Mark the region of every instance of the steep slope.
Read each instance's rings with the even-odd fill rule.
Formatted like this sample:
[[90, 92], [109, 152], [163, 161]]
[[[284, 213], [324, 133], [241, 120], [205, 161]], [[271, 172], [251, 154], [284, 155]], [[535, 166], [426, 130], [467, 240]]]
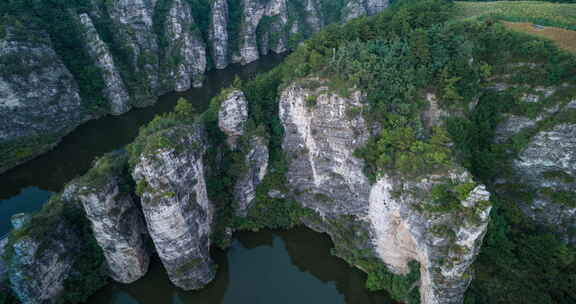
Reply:
[[[0, 5], [3, 19], [0, 25], [0, 61], [3, 65], [0, 104], [6, 117], [0, 127], [0, 150], [4, 156], [0, 159], [0, 173], [45, 151], [57, 143], [60, 138], [85, 120], [105, 114], [120, 115], [135, 106], [146, 106], [154, 103], [157, 96], [172, 91], [183, 91], [202, 85], [204, 73], [210, 68], [223, 69], [231, 63], [249, 64], [272, 51], [276, 53], [285, 52], [329, 22], [348, 20], [323, 17], [325, 3], [321, 1], [285, 0], [262, 1], [250, 0], [225, 0], [219, 1], [197, 0], [137, 0], [103, 1], [92, 0], [75, 3], [60, 3], [44, 2], [32, 8], [18, 1], [9, 1]], [[373, 14], [386, 8], [387, 2], [378, 5], [366, 4], [367, 9], [357, 12], [354, 16]], [[26, 58], [14, 59], [15, 54], [28, 54]], [[335, 7], [339, 12], [344, 7]]]
[[[409, 261], [417, 261], [420, 265], [420, 283], [421, 303], [461, 303], [470, 280], [470, 266], [479, 250], [487, 225], [491, 207], [488, 201], [490, 196], [483, 185], [475, 185], [469, 173], [457, 166], [447, 172], [416, 177], [392, 173], [384, 174], [372, 185], [363, 172], [364, 162], [353, 155], [354, 151], [366, 144], [371, 133], [361, 114], [351, 119], [348, 114], [352, 108], [362, 108], [365, 102], [365, 96], [359, 92], [352, 93], [349, 99], [330, 92], [326, 85], [310, 90], [295, 84], [282, 91], [279, 104], [281, 117], [286, 134], [283, 143], [283, 150], [291, 160], [287, 174], [288, 186], [300, 204], [315, 211], [319, 218], [308, 223], [311, 227], [331, 235], [339, 255], [353, 263], [358, 260], [374, 258], [387, 266], [392, 273], [404, 275], [410, 274]], [[446, 186], [458, 188], [466, 187], [454, 209], [434, 210], [438, 205], [451, 203], [443, 199], [438, 200], [431, 194], [439, 187]], [[311, 98], [315, 99], [314, 105], [306, 104]], [[344, 227], [355, 222], [354, 229]], [[405, 300], [409, 300], [409, 295], [399, 295]]]
[[[576, 299], [573, 282], [576, 264], [573, 242], [574, 130], [575, 76], [576, 58], [545, 41], [508, 31], [495, 21], [450, 22], [451, 2], [428, 0], [397, 7], [374, 18], [330, 28], [306, 42], [278, 68], [245, 83], [238, 82], [213, 100], [208, 111], [197, 118], [190, 104], [180, 101], [174, 112], [155, 118], [128, 148], [129, 158], [120, 164], [132, 174], [106, 179], [110, 184], [88, 178], [102, 190], [126, 184], [125, 194], [141, 198], [141, 208], [151, 239], [173, 283], [185, 289], [199, 289], [210, 281], [215, 273], [207, 250], [212, 243], [226, 248], [234, 231], [292, 227], [301, 224], [330, 235], [334, 243], [334, 254], [366, 272], [368, 289], [388, 291], [395, 300], [407, 303], [573, 303]], [[61, 246], [76, 254], [76, 244], [59, 243], [51, 233], [41, 234], [36, 229], [64, 223], [62, 207], [45, 209], [20, 229], [13, 231], [7, 248], [10, 273], [30, 273], [30, 264], [39, 269], [51, 268], [54, 260], [65, 261], [57, 269], [69, 267], [76, 255], [63, 255]], [[64, 273], [48, 285], [42, 278], [26, 281], [15, 279], [12, 288], [19, 297], [56, 299], [67, 279]], [[18, 244], [30, 239], [48, 243], [46, 255], [20, 253]], [[97, 200], [112, 221], [118, 219], [110, 206], [128, 206], [127, 195], [112, 200], [104, 196]], [[92, 231], [77, 238], [84, 239], [93, 234], [102, 246], [120, 246], [127, 242], [121, 237], [113, 244], [102, 242], [104, 232], [97, 226], [102, 219], [92, 217]], [[70, 185], [58, 201], [78, 202], [78, 188]], [[102, 261], [119, 261], [103, 248]], [[121, 233], [139, 234], [136, 224]], [[58, 289], [36, 288], [51, 285]]]

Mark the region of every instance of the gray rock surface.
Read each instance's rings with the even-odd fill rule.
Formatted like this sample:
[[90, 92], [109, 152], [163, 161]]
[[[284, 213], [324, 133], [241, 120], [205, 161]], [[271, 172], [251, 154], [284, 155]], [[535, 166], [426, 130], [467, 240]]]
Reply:
[[231, 147], [235, 149], [237, 139], [244, 134], [247, 120], [248, 118], [248, 102], [243, 92], [238, 90], [234, 90], [226, 94], [220, 106], [218, 116], [218, 122], [220, 130], [228, 136], [228, 142]]
[[[191, 86], [198, 87], [202, 85], [207, 65], [207, 56], [206, 49], [199, 27], [195, 22], [192, 13], [192, 9], [186, 0], [174, 0], [168, 12], [165, 34], [168, 41], [168, 47], [166, 54], [168, 62], [176, 60], [177, 62], [169, 67], [170, 72], [167, 78], [175, 82], [174, 89], [179, 92], [185, 91], [191, 88]], [[180, 60], [174, 59], [179, 58]]]
[[[257, 29], [263, 17], [276, 18], [273, 22], [277, 22], [277, 29], [281, 28], [288, 23], [288, 13], [286, 4], [286, 0], [271, 0], [267, 2], [263, 2], [256, 0], [242, 0], [243, 6], [242, 26], [239, 34], [240, 44], [240, 56], [242, 64], [247, 64], [255, 61], [259, 59], [260, 55], [258, 44]], [[284, 33], [276, 31], [275, 35], [279, 36], [279, 41], [286, 40]]]
[[[518, 98], [518, 102], [540, 107], [536, 114], [529, 116], [505, 113], [496, 130], [495, 144], [513, 145], [518, 153], [510, 154], [511, 162], [508, 170], [504, 170], [497, 180], [497, 186], [506, 185], [498, 188], [501, 194], [511, 201], [515, 201], [524, 214], [541, 226], [548, 227], [567, 243], [576, 244], [576, 204], [574, 200], [576, 196], [576, 127], [573, 117], [576, 117], [576, 97], [571, 86], [567, 84], [563, 84], [546, 88], [541, 86], [524, 88], [524, 92]], [[509, 189], [527, 191], [528, 195], [521, 197], [513, 193], [509, 193]], [[507, 90], [513, 87], [503, 82], [495, 84], [499, 90]], [[523, 66], [537, 67], [537, 65], [528, 63], [519, 63]]]
[[111, 114], [118, 115], [125, 113], [131, 109], [130, 97], [122, 79], [118, 71], [111, 53], [107, 45], [101, 39], [88, 13], [79, 15], [79, 23], [83, 27], [82, 31], [84, 35], [85, 43], [84, 47], [94, 60], [102, 75], [105, 83], [105, 87], [103, 94], [109, 103], [110, 110]]
[[[8, 26], [8, 38], [0, 41], [0, 144], [15, 145], [25, 151], [9, 156], [14, 159], [0, 165], [0, 172], [32, 158], [54, 146], [60, 138], [86, 120], [106, 114], [122, 114], [134, 107], [148, 106], [154, 103], [157, 97], [170, 91], [182, 91], [202, 85], [205, 71], [211, 67], [222, 69], [232, 63], [249, 64], [269, 52], [282, 53], [319, 30], [328, 23], [319, 0], [241, 0], [240, 11], [235, 11], [226, 0], [212, 0], [209, 15], [209, 25], [194, 19], [196, 7], [184, 0], [159, 1], [153, 0], [131, 0], [101, 1], [91, 0], [86, 9], [69, 9], [65, 15], [73, 17], [85, 46], [80, 51], [90, 56], [94, 66], [89, 68], [100, 75], [104, 84], [103, 91], [83, 92], [84, 96], [102, 94], [109, 107], [101, 107], [95, 112], [93, 105], [81, 106], [81, 99], [75, 79], [66, 67], [75, 66], [61, 60], [54, 49], [47, 33], [38, 32], [30, 33], [28, 40], [13, 41]], [[342, 14], [345, 18], [378, 12], [387, 5], [387, 0], [350, 0], [348, 5], [358, 7]], [[34, 147], [24, 147], [23, 141], [34, 143]]]
[[212, 2], [211, 13], [211, 21], [209, 31], [209, 39], [211, 43], [211, 52], [215, 68], [220, 69], [227, 67], [230, 60], [229, 55], [229, 38], [228, 27], [229, 15], [228, 11], [229, 9], [227, 0], [216, 0]]
[[105, 257], [111, 277], [116, 281], [123, 283], [131, 283], [141, 278], [147, 273], [150, 259], [150, 255], [145, 245], [144, 237], [146, 233], [146, 229], [141, 211], [137, 206], [130, 193], [125, 190], [129, 182], [121, 172], [115, 172], [106, 168], [107, 162], [116, 160], [116, 156], [106, 156], [96, 163], [92, 171], [99, 170], [104, 171], [99, 173], [100, 184], [94, 180], [80, 183], [78, 197], [82, 204], [86, 214], [91, 223], [93, 234]]
[[[520, 181], [542, 191], [546, 189], [558, 194], [572, 193], [572, 203], [555, 201], [554, 197], [541, 192], [537, 195], [532, 203], [519, 202], [519, 206], [530, 218], [543, 225], [553, 227], [564, 240], [572, 244], [576, 244], [576, 215], [576, 202], [573, 201], [576, 196], [576, 124], [565, 123], [557, 125], [550, 130], [543, 130], [534, 136], [526, 147], [513, 162], [513, 168]], [[546, 178], [546, 173], [555, 173], [563, 177], [553, 178]]]
[[[412, 260], [420, 262], [420, 287], [421, 301], [426, 304], [447, 303], [462, 303], [464, 294], [470, 281], [469, 272], [486, 230], [491, 207], [487, 202], [489, 194], [483, 185], [476, 186], [456, 211], [443, 213], [429, 212], [422, 207], [433, 202], [429, 194], [433, 186], [449, 181], [456, 184], [472, 182], [471, 176], [463, 169], [457, 166], [442, 175], [429, 175], [417, 178], [399, 175], [384, 174], [374, 184], [370, 184], [363, 172], [364, 162], [353, 155], [354, 151], [365, 144], [371, 132], [361, 114], [349, 117], [350, 109], [362, 107], [364, 98], [361, 92], [353, 92], [348, 99], [329, 91], [326, 85], [312, 90], [293, 83], [280, 94], [280, 115], [285, 131], [283, 149], [290, 161], [287, 177], [290, 188], [300, 204], [315, 211], [319, 216], [319, 220], [305, 223], [312, 228], [330, 234], [337, 249], [354, 251], [367, 250], [387, 265], [389, 270], [397, 274], [404, 274], [409, 271], [408, 262]], [[435, 233], [441, 227], [450, 232], [443, 235]], [[305, 101], [312, 97], [316, 99], [315, 106]], [[469, 218], [462, 214], [473, 214]]]
[[138, 95], [134, 98], [145, 104], [152, 103], [155, 96], [160, 94], [159, 69], [159, 63], [158, 52], [159, 54], [158, 40], [154, 30], [153, 18], [156, 4], [156, 0], [120, 0], [116, 1], [106, 1], [105, 5], [112, 22], [116, 39], [124, 44], [126, 48], [130, 50], [133, 60], [132, 65], [136, 68], [136, 72], [143, 78], [141, 83], [145, 86], [141, 88], [137, 88]]
[[389, 0], [349, 0], [346, 5], [343, 11], [344, 20], [348, 21], [355, 18], [365, 15], [374, 15], [382, 11], [387, 8], [389, 4]]
[[262, 181], [268, 172], [269, 153], [267, 140], [254, 134], [249, 140], [248, 144], [249, 148], [245, 157], [245, 163], [246, 171], [240, 178], [235, 185], [234, 194], [235, 199], [238, 204], [238, 208], [235, 212], [240, 216], [246, 216], [248, 210], [251, 206], [256, 194], [256, 188]]
[[73, 266], [80, 251], [85, 250], [84, 241], [58, 210], [57, 204], [67, 204], [56, 199], [49, 203], [54, 209], [54, 213], [45, 221], [39, 221], [44, 226], [40, 227], [37, 223], [32, 222], [23, 229], [27, 229], [25, 234], [17, 239], [13, 244], [13, 254], [9, 264], [8, 275], [12, 291], [23, 304], [35, 304], [54, 303], [64, 288], [64, 282], [74, 270]]
[[213, 279], [215, 274], [212, 261], [209, 254], [211, 235], [214, 216], [214, 209], [207, 197], [203, 158], [206, 147], [203, 129], [199, 125], [191, 127], [177, 127], [164, 131], [163, 136], [170, 139], [175, 146], [159, 148], [152, 153], [141, 155], [133, 171], [133, 176], [138, 185], [142, 203], [142, 208], [150, 236], [154, 243], [157, 252], [171, 281], [177, 286], [185, 290], [200, 289]]
[[[58, 139], [50, 139], [54, 136], [62, 136], [77, 126], [87, 118], [83, 111], [77, 85], [72, 75], [55, 52], [47, 34], [40, 32], [34, 32], [35, 40], [16, 40], [9, 34], [7, 38], [0, 41], [0, 144], [9, 144], [17, 140], [36, 140], [42, 143], [37, 151], [32, 151], [27, 155], [22, 156], [23, 161], [43, 152], [56, 143]], [[0, 172], [4, 171], [4, 164], [0, 164]]]

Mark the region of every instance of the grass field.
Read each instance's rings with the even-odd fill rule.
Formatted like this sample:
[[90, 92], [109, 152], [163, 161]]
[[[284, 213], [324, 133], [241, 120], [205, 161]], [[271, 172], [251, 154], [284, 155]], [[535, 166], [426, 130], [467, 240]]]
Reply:
[[553, 40], [559, 47], [572, 53], [576, 53], [576, 31], [570, 30], [554, 27], [546, 27], [543, 29], [536, 29], [532, 23], [523, 23], [503, 22], [507, 28], [514, 30], [549, 39]]
[[534, 1], [499, 1], [497, 2], [456, 2], [457, 11], [460, 18], [480, 18], [478, 19], [491, 18], [512, 22], [527, 22], [539, 24], [546, 26], [552, 26], [567, 29], [576, 30], [576, 4], [565, 4]]

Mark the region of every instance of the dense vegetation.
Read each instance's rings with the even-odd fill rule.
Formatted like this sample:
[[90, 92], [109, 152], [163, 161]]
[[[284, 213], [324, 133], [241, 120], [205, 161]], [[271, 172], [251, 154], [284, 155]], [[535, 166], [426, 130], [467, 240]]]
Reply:
[[[374, 178], [385, 171], [414, 176], [445, 169], [456, 161], [471, 171], [478, 182], [486, 184], [495, 195], [491, 224], [475, 268], [475, 278], [466, 298], [466, 304], [495, 303], [574, 303], [576, 299], [576, 250], [559, 240], [550, 229], [538, 227], [517, 209], [518, 198], [532, 199], [524, 185], [507, 185], [507, 189], [496, 188], [495, 179], [510, 174], [509, 163], [537, 131], [565, 121], [574, 121], [574, 114], [546, 120], [530, 131], [501, 144], [494, 144], [495, 129], [504, 113], [520, 113], [530, 116], [543, 109], [516, 101], [525, 91], [522, 85], [554, 85], [565, 82], [576, 83], [576, 58], [561, 51], [550, 42], [506, 30], [497, 20], [516, 20], [504, 11], [486, 18], [459, 18], [471, 14], [469, 8], [441, 0], [423, 0], [399, 2], [383, 14], [370, 18], [359, 18], [346, 25], [330, 26], [297, 49], [279, 68], [244, 83], [236, 82], [235, 87], [243, 90], [250, 101], [248, 134], [257, 134], [269, 140], [271, 172], [257, 190], [256, 202], [245, 219], [234, 215], [233, 185], [242, 171], [247, 142], [241, 139], [238, 151], [230, 151], [217, 125], [218, 108], [225, 93], [214, 99], [208, 111], [198, 118], [189, 104], [180, 101], [175, 112], [157, 118], [140, 131], [140, 137], [128, 148], [132, 164], [142, 154], [170, 144], [162, 135], [162, 130], [199, 121], [206, 126], [211, 146], [206, 162], [212, 169], [207, 185], [212, 199], [218, 206], [218, 226], [213, 240], [224, 248], [229, 240], [225, 228], [258, 230], [265, 227], [288, 228], [298, 224], [303, 217], [314, 221], [314, 214], [289, 199], [268, 197], [270, 189], [285, 189], [287, 162], [281, 148], [283, 132], [279, 119], [277, 94], [280, 88], [298, 79], [314, 76], [330, 79], [334, 90], [346, 95], [351, 87], [367, 92], [367, 111], [350, 115], [364, 115], [369, 122], [380, 125], [383, 130], [356, 154], [367, 161], [367, 172]], [[369, 254], [348, 251], [342, 246], [333, 252], [368, 272], [368, 289], [388, 289], [396, 299], [416, 303], [418, 298], [411, 286], [419, 279], [415, 270], [404, 278], [391, 275], [382, 264], [366, 258]], [[429, 108], [428, 94], [435, 95], [442, 110], [452, 114], [445, 126], [431, 126], [422, 121], [419, 114]], [[464, 184], [445, 189], [435, 188], [431, 194], [439, 200], [455, 202], [474, 185]], [[509, 80], [518, 90], [498, 92], [487, 89], [498, 75], [511, 75]], [[543, 66], [537, 69], [512, 67], [513, 63], [535, 61]], [[551, 99], [551, 103], [563, 104], [575, 92], [567, 91]], [[96, 273], [96, 265], [87, 262], [88, 273]], [[557, 172], [551, 172], [549, 178], [569, 178]], [[93, 284], [93, 278], [79, 280], [83, 284]], [[476, 98], [478, 102], [475, 107], [469, 106]], [[94, 276], [96, 287], [100, 281]]]
[[[479, 181], [492, 187], [495, 176], [505, 174], [507, 161], [512, 156], [501, 153], [510, 147], [518, 152], [530, 137], [519, 138], [503, 147], [492, 146], [496, 124], [503, 112], [537, 113], [540, 109], [527, 108], [523, 103], [514, 102], [523, 91], [496, 93], [483, 89], [490, 86], [492, 77], [511, 72], [510, 63], [523, 61], [545, 63], [541, 69], [518, 69], [511, 80], [521, 84], [546, 85], [575, 81], [575, 58], [560, 51], [550, 42], [508, 31], [494, 19], [481, 19], [443, 23], [462, 13], [460, 9], [446, 2], [433, 0], [408, 3], [397, 6], [374, 18], [360, 18], [344, 26], [330, 26], [298, 49], [277, 69], [241, 86], [251, 101], [251, 115], [255, 125], [264, 125], [272, 143], [273, 151], [279, 151], [279, 136], [282, 132], [278, 121], [263, 118], [277, 117], [275, 95], [278, 88], [300, 78], [313, 75], [331, 79], [334, 88], [345, 95], [349, 87], [359, 87], [367, 91], [369, 111], [364, 112], [369, 121], [381, 123], [385, 130], [359, 153], [370, 163], [372, 173], [379, 168], [394, 169], [404, 173], [419, 173], [441, 165], [446, 158], [456, 160], [471, 170]], [[515, 202], [506, 198], [505, 192], [498, 191], [493, 202], [496, 206], [484, 247], [477, 262], [476, 277], [467, 297], [467, 303], [574, 303], [574, 248], [566, 245], [550, 232], [536, 226], [519, 212]], [[458, 117], [448, 122], [447, 129], [435, 130], [422, 125], [416, 115], [425, 108], [424, 98], [429, 91], [435, 93], [440, 101], [440, 107]], [[456, 154], [447, 152], [447, 137], [456, 143]], [[413, 157], [409, 164], [422, 164], [414, 169], [403, 165], [402, 157]], [[569, 118], [556, 117], [542, 126], [547, 127]], [[471, 112], [469, 105], [479, 95], [479, 106]], [[391, 284], [377, 284], [370, 280], [370, 286], [381, 286], [393, 291]], [[564, 92], [564, 96], [573, 96], [573, 92]], [[566, 102], [559, 96], [555, 102]], [[475, 61], [469, 63], [471, 55]]]

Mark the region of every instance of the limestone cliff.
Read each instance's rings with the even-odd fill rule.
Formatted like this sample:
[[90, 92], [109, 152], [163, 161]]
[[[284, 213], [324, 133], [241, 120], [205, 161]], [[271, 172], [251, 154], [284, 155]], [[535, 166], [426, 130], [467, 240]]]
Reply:
[[238, 138], [244, 134], [248, 117], [248, 103], [243, 92], [238, 90], [233, 90], [225, 95], [219, 109], [218, 118], [218, 123], [220, 130], [228, 136], [228, 143], [231, 148], [235, 149]]
[[[515, 202], [526, 215], [537, 223], [552, 229], [567, 243], [576, 244], [576, 220], [575, 216], [576, 210], [576, 143], [574, 139], [576, 135], [576, 91], [573, 86], [566, 84], [552, 87], [537, 86], [525, 88], [518, 98], [517, 107], [533, 107], [538, 109], [537, 114], [523, 113], [505, 113], [496, 128], [495, 144], [506, 148], [509, 160], [504, 171], [495, 180], [496, 187], [501, 194]], [[493, 89], [503, 92], [513, 89], [499, 78]], [[522, 65], [534, 68], [538, 65]], [[518, 196], [518, 190], [526, 194]]]
[[52, 41], [45, 32], [30, 31], [25, 39], [13, 33], [11, 28], [7, 28], [7, 37], [0, 39], [0, 149], [2, 153], [0, 164], [0, 172], [40, 154], [52, 147], [64, 135], [88, 118], [82, 107], [77, 84], [73, 76], [53, 49]]
[[[397, 275], [409, 273], [408, 261], [417, 261], [420, 265], [420, 297], [422, 303], [461, 303], [466, 289], [470, 281], [470, 267], [477, 253], [486, 230], [491, 207], [488, 202], [489, 194], [483, 185], [475, 185], [467, 171], [455, 164], [448, 172], [415, 177], [390, 172], [380, 176], [373, 185], [363, 173], [364, 162], [354, 156], [354, 151], [365, 144], [372, 132], [361, 115], [350, 116], [353, 108], [363, 108], [364, 95], [357, 91], [348, 98], [337, 95], [323, 85], [313, 90], [294, 83], [283, 91], [280, 98], [280, 114], [285, 131], [283, 150], [291, 161], [287, 175], [290, 190], [299, 204], [315, 211], [320, 217], [306, 222], [310, 227], [330, 234], [340, 255], [351, 260], [358, 258], [357, 252], [370, 252], [365, 257], [374, 257], [386, 264], [389, 270]], [[466, 184], [470, 189], [460, 197], [451, 209], [439, 210], [435, 206], [449, 202], [440, 202], [430, 194], [435, 187], [455, 187]]]
[[199, 27], [195, 22], [192, 13], [192, 9], [186, 0], [174, 0], [170, 8], [166, 20], [165, 32], [168, 42], [168, 47], [166, 51], [166, 61], [174, 61], [173, 65], [169, 66], [170, 71], [166, 78], [175, 82], [174, 89], [179, 92], [189, 90], [192, 86], [197, 87], [202, 85], [204, 73], [207, 67], [207, 59], [206, 48], [202, 39]]
[[345, 20], [349, 20], [365, 15], [373, 15], [378, 13], [382, 11], [389, 6], [389, 0], [349, 0], [345, 6], [343, 15]]
[[[2, 67], [0, 77], [0, 114], [3, 119], [0, 125], [0, 143], [4, 157], [0, 159], [0, 172], [38, 155], [54, 145], [61, 137], [84, 121], [105, 114], [123, 114], [133, 107], [151, 105], [157, 96], [172, 91], [183, 91], [202, 85], [204, 74], [209, 68], [223, 69], [231, 63], [249, 64], [272, 51], [276, 53], [285, 52], [329, 23], [342, 21], [362, 15], [371, 15], [384, 9], [388, 1], [374, 0], [352, 0], [335, 15], [342, 16], [341, 20], [327, 19], [322, 0], [269, 0], [213, 1], [199, 0], [203, 5], [193, 7], [186, 0], [133, 0], [101, 1], [91, 0], [82, 5], [71, 3], [63, 5], [66, 9], [55, 10], [41, 7], [50, 3], [42, 3], [38, 9], [49, 17], [34, 21], [41, 26], [30, 25], [29, 19], [38, 18], [24, 12], [20, 15], [9, 16], [6, 26], [7, 35], [0, 40], [0, 63]], [[11, 23], [18, 27], [18, 32], [27, 31], [26, 39], [17, 38], [12, 32]], [[50, 37], [57, 37], [59, 43], [52, 45]]]
[[248, 114], [248, 102], [243, 92], [239, 90], [235, 89], [234, 90], [223, 93], [223, 99], [220, 105], [218, 115], [218, 122], [219, 128], [223, 133], [227, 135], [227, 143], [230, 149], [235, 150], [243, 155], [242, 160], [241, 171], [234, 187], [233, 194], [236, 205], [236, 214], [240, 216], [246, 216], [248, 210], [254, 200], [257, 186], [261, 183], [268, 172], [269, 153], [268, 144], [268, 140], [261, 135], [256, 134], [256, 130], [247, 130]]
[[176, 127], [163, 131], [162, 135], [170, 144], [143, 152], [133, 170], [133, 176], [138, 185], [138, 193], [142, 201], [142, 208], [150, 236], [171, 281], [176, 285], [186, 290], [199, 289], [211, 281], [215, 274], [212, 261], [209, 254], [211, 234], [214, 216], [214, 208], [207, 197], [203, 158], [206, 148], [203, 128], [198, 125]]
[[269, 152], [267, 140], [257, 135], [250, 135], [245, 148], [247, 151], [244, 158], [244, 172], [240, 177], [235, 186], [234, 191], [234, 198], [238, 205], [236, 212], [239, 216], [246, 216], [247, 212], [252, 205], [255, 198], [257, 186], [261, 183], [268, 172]]
[[[65, 282], [76, 274], [76, 262], [80, 260], [83, 252], [90, 250], [86, 237], [79, 228], [77, 220], [82, 222], [82, 218], [76, 219], [81, 210], [65, 193], [52, 199], [46, 206], [46, 211], [35, 215], [30, 219], [16, 225], [14, 230], [9, 237], [7, 252], [8, 275], [11, 289], [21, 302], [26, 304], [55, 303], [64, 290]], [[70, 187], [67, 191], [75, 191]]]
[[108, 47], [101, 39], [89, 15], [85, 14], [80, 14], [78, 22], [83, 28], [86, 50], [95, 60], [96, 65], [100, 70], [105, 82], [105, 87], [103, 94], [108, 101], [111, 114], [119, 115], [129, 111], [131, 107], [130, 102], [130, 97], [123, 81], [117, 69], [116, 65]]
[[159, 93], [159, 75], [158, 40], [154, 30], [153, 17], [155, 9], [155, 1], [151, 0], [121, 0], [117, 1], [106, 1], [105, 5], [114, 29], [114, 33], [118, 41], [122, 41], [129, 50], [132, 58], [131, 64], [140, 77], [144, 77], [142, 83], [144, 87], [138, 90], [140, 96], [136, 96], [137, 99], [152, 99], [154, 95]]
[[211, 48], [215, 69], [222, 69], [226, 67], [230, 61], [229, 56], [229, 35], [228, 31], [229, 13], [228, 14], [229, 9], [227, 0], [217, 0], [212, 2], [209, 35], [209, 39], [212, 44]]
[[117, 153], [107, 155], [98, 160], [90, 171], [82, 178], [76, 182], [78, 189], [78, 199], [81, 201], [87, 217], [91, 223], [92, 231], [97, 242], [102, 249], [109, 271], [109, 275], [116, 281], [123, 283], [131, 283], [144, 276], [148, 270], [150, 255], [145, 245], [146, 229], [142, 215], [130, 191], [130, 182], [126, 175], [126, 155]]

